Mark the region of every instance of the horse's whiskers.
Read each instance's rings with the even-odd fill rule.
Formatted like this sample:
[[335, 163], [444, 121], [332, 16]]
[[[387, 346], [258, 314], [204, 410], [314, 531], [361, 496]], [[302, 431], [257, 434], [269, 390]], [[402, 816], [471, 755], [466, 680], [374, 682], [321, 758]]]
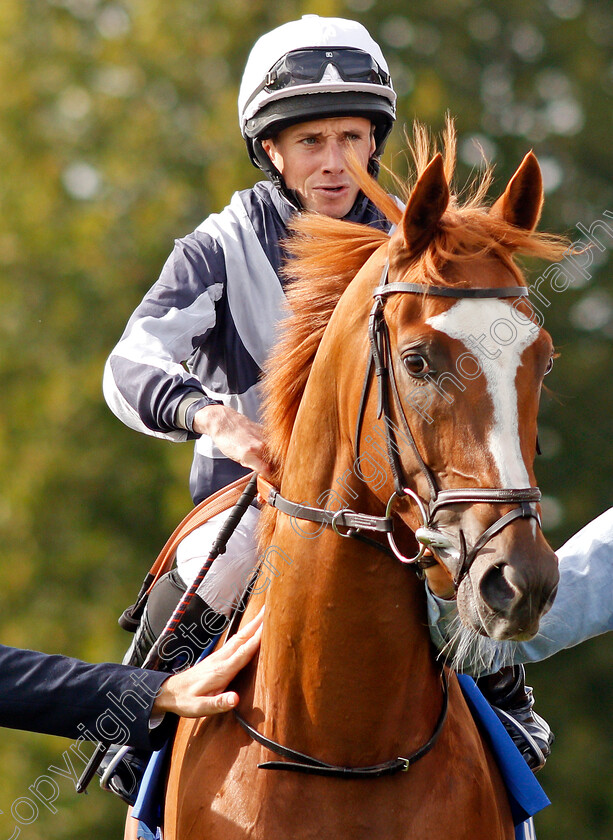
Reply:
[[447, 633], [448, 637], [447, 643], [439, 655], [448, 666], [457, 671], [473, 674], [480, 674], [487, 673], [513, 663], [514, 655], [517, 643], [512, 641], [496, 641], [480, 634], [463, 624], [459, 616], [455, 616], [450, 622]]

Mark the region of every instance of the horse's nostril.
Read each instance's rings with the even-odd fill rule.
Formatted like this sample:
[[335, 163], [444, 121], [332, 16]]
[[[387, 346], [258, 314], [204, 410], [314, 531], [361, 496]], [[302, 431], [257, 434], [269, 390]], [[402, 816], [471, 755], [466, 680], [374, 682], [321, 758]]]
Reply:
[[493, 610], [497, 612], [501, 612], [506, 611], [513, 602], [518, 594], [516, 589], [509, 580], [509, 566], [505, 563], [491, 567], [483, 576], [480, 582], [479, 587], [481, 595], [486, 604]]

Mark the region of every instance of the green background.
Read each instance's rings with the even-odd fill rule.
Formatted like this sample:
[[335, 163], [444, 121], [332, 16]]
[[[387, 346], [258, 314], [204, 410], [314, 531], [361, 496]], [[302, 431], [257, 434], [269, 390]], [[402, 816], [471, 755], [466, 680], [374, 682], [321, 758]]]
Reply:
[[[601, 0], [495, 1], [458, 0], [283, 2], [280, 12], [258, 0], [1, 0], [0, 7], [0, 547], [0, 637], [4, 643], [72, 654], [92, 661], [119, 660], [128, 640], [115, 623], [167, 536], [190, 506], [186, 483], [192, 448], [147, 438], [124, 428], [104, 406], [100, 384], [104, 362], [134, 306], [157, 276], [173, 242], [227, 202], [232, 192], [257, 180], [238, 132], [235, 102], [244, 61], [254, 38], [280, 23], [308, 12], [357, 18], [367, 26], [388, 56], [399, 96], [399, 123], [384, 162], [402, 174], [406, 167], [402, 127], [418, 117], [440, 131], [447, 108], [456, 116], [460, 138], [460, 184], [479, 163], [475, 139], [496, 164], [496, 188], [501, 189], [527, 150], [533, 147], [543, 166], [548, 198], [541, 227], [579, 239], [578, 222], [588, 225], [613, 209], [613, 4]], [[587, 282], [556, 295], [545, 317], [559, 354], [542, 407], [539, 482], [546, 496], [545, 527], [554, 548], [611, 504], [611, 448], [613, 303], [610, 251], [613, 236], [602, 235]], [[613, 836], [612, 748], [613, 672], [609, 638], [603, 637], [529, 668], [529, 679], [538, 689], [538, 708], [558, 734], [554, 754], [540, 777], [554, 804], [537, 819], [539, 840], [604, 840]], [[78, 797], [64, 778], [56, 814], [44, 809], [20, 834], [29, 840], [122, 837], [123, 805], [94, 786], [89, 797]], [[10, 809], [52, 762], [61, 767], [66, 741], [3, 730], [0, 751], [0, 840], [14, 833]], [[533, 265], [533, 280], [544, 265]]]

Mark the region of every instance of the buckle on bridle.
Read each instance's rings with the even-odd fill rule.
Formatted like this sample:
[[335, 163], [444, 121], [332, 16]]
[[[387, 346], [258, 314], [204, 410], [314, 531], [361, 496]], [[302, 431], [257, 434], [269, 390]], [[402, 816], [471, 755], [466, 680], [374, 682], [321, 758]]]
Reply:
[[337, 520], [338, 518], [346, 513], [352, 512], [347, 507], [336, 512], [333, 517], [330, 523], [332, 529], [338, 536], [346, 538], [351, 538], [353, 529], [355, 532], [355, 529], [350, 528], [347, 533], [340, 532]]

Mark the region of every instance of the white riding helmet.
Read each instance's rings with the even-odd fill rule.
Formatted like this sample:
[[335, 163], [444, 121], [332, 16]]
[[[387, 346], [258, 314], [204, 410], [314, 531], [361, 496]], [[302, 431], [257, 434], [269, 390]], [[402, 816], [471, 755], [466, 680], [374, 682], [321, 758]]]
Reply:
[[283, 188], [282, 179], [261, 146], [261, 140], [272, 136], [285, 127], [304, 121], [343, 116], [362, 116], [374, 123], [376, 147], [371, 168], [374, 175], [378, 170], [378, 161], [395, 119], [395, 94], [385, 59], [380, 48], [360, 23], [339, 18], [325, 18], [311, 14], [283, 25], [262, 36], [251, 50], [242, 79], [238, 101], [240, 127], [252, 161]]

